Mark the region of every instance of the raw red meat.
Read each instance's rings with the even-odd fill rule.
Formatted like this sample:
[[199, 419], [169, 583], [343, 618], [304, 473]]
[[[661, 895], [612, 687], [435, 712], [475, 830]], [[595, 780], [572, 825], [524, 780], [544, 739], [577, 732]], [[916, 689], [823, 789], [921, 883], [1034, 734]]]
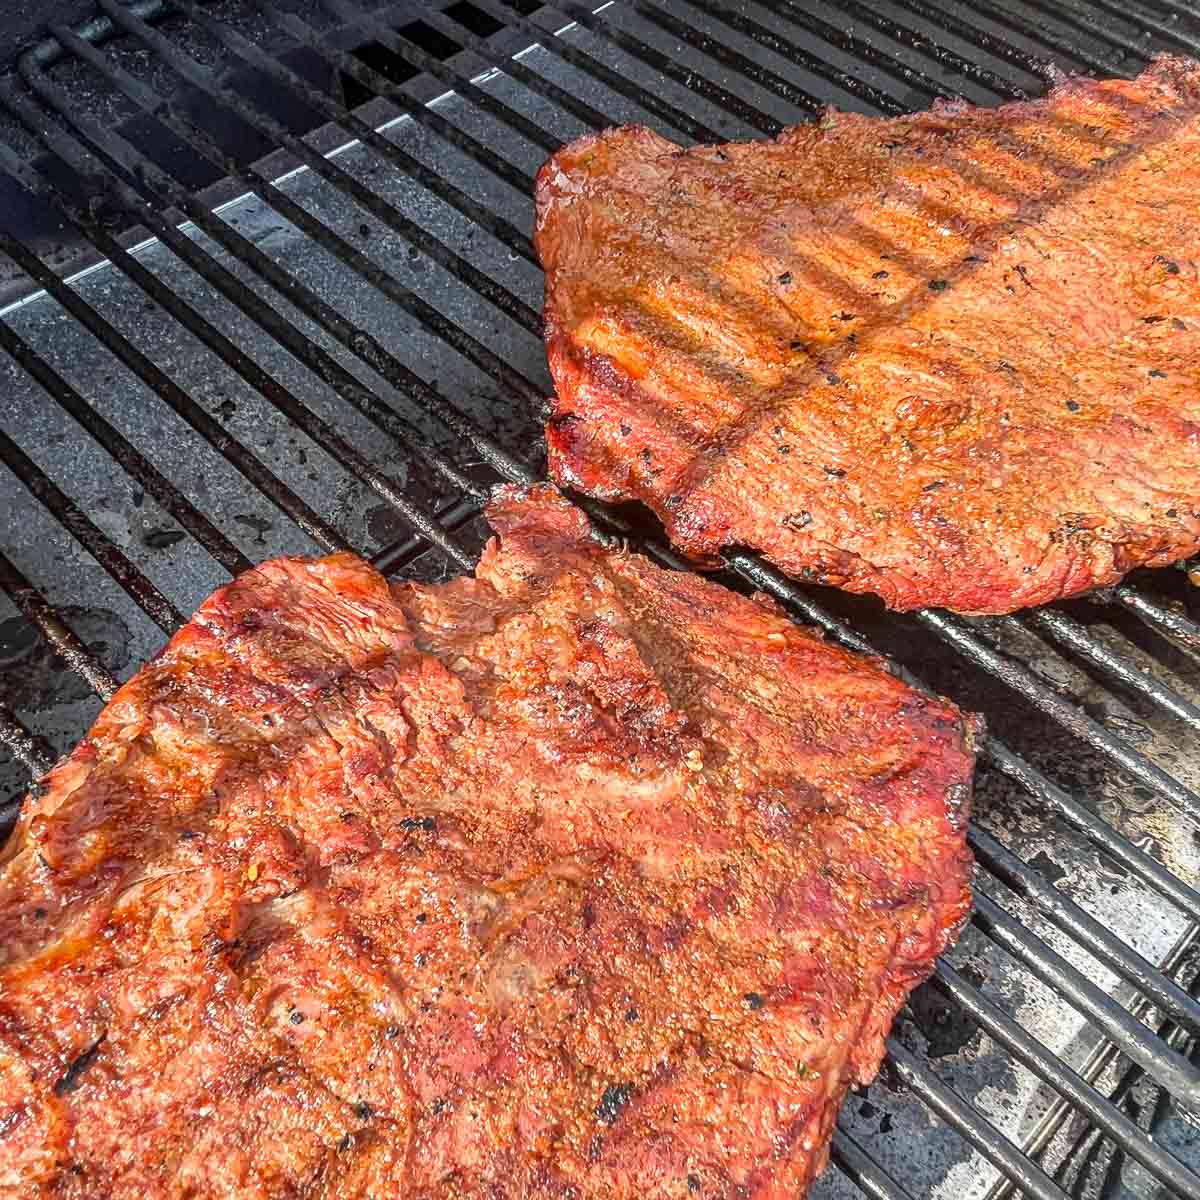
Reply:
[[824, 1162], [837, 1108], [848, 1085], [874, 1077], [893, 1013], [957, 932], [971, 905], [965, 833], [976, 727], [958, 711], [792, 625], [774, 607], [599, 544], [581, 515], [549, 488], [500, 491], [488, 514], [496, 533], [475, 575], [435, 587], [392, 584], [352, 556], [270, 561], [215, 593], [160, 655], [122, 688], [83, 742], [27, 801], [0, 868], [0, 1192], [25, 1197], [577, 1197], [798, 1197]]

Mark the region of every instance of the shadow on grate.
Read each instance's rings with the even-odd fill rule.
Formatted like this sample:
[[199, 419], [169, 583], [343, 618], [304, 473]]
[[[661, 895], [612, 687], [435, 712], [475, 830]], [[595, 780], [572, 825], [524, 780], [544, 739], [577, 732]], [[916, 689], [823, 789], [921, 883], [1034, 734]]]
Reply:
[[[59, 27], [0, 89], [0, 107], [38, 154], [0, 145], [0, 172], [26, 202], [0, 218], [0, 247], [19, 286], [0, 323], [11, 391], [0, 407], [1, 502], [20, 514], [0, 544], [0, 653], [42, 655], [38, 686], [0, 691], [0, 741], [11, 751], [10, 797], [82, 734], [96, 707], [214, 585], [268, 554], [354, 547], [386, 570], [434, 579], [471, 567], [485, 532], [477, 518], [490, 482], [541, 477], [540, 402], [547, 388], [538, 314], [541, 280], [528, 238], [533, 171], [565, 139], [616, 121], [645, 120], [679, 141], [749, 136], [813, 117], [827, 103], [888, 115], [959, 95], [988, 104], [1039, 92], [1060, 69], [1134, 73], [1158, 49], [1200, 49], [1200, 17], [1172, 0], [1139, 6], [926, 0], [723, 6], [707, 0], [633, 0], [594, 11], [566, 0], [550, 8], [475, 0], [414, 14], [397, 4], [369, 13], [344, 0], [264, 16], [170, 0], [126, 7], [98, 0], [98, 18], [78, 31]], [[823, 1194], [1099, 1195], [1200, 1193], [1184, 1107], [1200, 1110], [1196, 984], [1198, 761], [1177, 751], [1200, 726], [1200, 637], [1183, 572], [1158, 572], [1092, 600], [994, 621], [883, 614], [873, 602], [800, 588], [748, 553], [730, 554], [724, 581], [764, 591], [847, 647], [889, 655], [894, 671], [989, 714], [972, 844], [979, 866], [973, 926], [894, 1030], [884, 1080], [844, 1112]], [[18, 216], [49, 212], [94, 254], [86, 270], [63, 269]], [[684, 566], [638, 515], [586, 506], [599, 526], [679, 570]], [[54, 688], [64, 671], [85, 683], [76, 693]], [[82, 103], [81, 77], [110, 107]]]

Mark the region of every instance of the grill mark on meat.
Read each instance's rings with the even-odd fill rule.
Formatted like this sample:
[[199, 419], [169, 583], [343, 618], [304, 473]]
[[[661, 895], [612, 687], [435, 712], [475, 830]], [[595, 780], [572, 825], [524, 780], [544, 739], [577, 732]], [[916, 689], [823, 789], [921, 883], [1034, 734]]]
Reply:
[[[754, 544], [795, 574], [880, 593], [894, 607], [938, 603], [965, 611], [1004, 611], [1112, 581], [1134, 565], [1170, 562], [1200, 545], [1200, 523], [1185, 515], [1198, 507], [1187, 469], [1169, 474], [1168, 504], [1147, 513], [1139, 495], [1146, 477], [1166, 474], [1179, 454], [1195, 456], [1175, 411], [1191, 392], [1180, 384], [1157, 400], [1134, 380], [1162, 387], [1185, 375], [1194, 391], [1198, 350], [1179, 341], [1171, 364], [1128, 338], [1144, 325], [1146, 289], [1175, 289], [1146, 306], [1190, 313], [1200, 297], [1181, 254], [1153, 241], [1177, 239], [1196, 222], [1185, 183], [1197, 153], [1200, 68], [1167, 58], [1133, 82], [1069, 81], [1044, 100], [985, 112], [960, 105], [890, 122], [838, 116], [824, 130], [789, 130], [776, 142], [721, 148], [730, 165], [712, 176], [711, 150], [681, 151], [644, 130], [622, 130], [590, 137], [559, 153], [539, 178], [537, 242], [547, 269], [547, 347], [559, 394], [554, 411], [575, 417], [569, 442], [547, 437], [556, 476], [604, 498], [636, 497], [653, 507], [676, 543], [698, 560], [712, 562], [721, 544]], [[771, 286], [735, 299], [739, 329], [755, 307], [771, 321], [780, 301], [777, 277], [791, 271], [785, 302], [803, 323], [802, 344], [828, 337], [780, 389], [756, 383], [732, 388], [718, 375], [704, 375], [705, 356], [640, 351], [648, 367], [635, 396], [615, 381], [573, 375], [564, 365], [587, 347], [583, 324], [594, 297], [625, 302], [665, 272], [691, 279], [726, 261], [751, 262], [758, 253]], [[925, 356], [948, 373], [945, 393], [985, 389], [958, 432], [902, 443], [908, 456], [881, 475], [870, 471], [896, 441], [878, 420], [880, 399], [895, 382], [872, 379], [871, 372]], [[1039, 312], [1041, 346], [1007, 386], [982, 380], [988, 348], [968, 329], [972, 313], [1006, 271], [1013, 305], [1006, 353]], [[844, 444], [869, 467], [863, 485], [835, 503], [816, 501], [803, 470], [817, 440]], [[1070, 508], [1090, 506], [1106, 518], [1104, 532], [1053, 543], [1054, 515], [1029, 510], [1028, 498], [1075, 489]], [[637, 442], [655, 441], [655, 473], [639, 471], [608, 426], [627, 419], [631, 401], [647, 410]], [[979, 488], [950, 483], [938, 501], [920, 504], [907, 493], [946, 475], [998, 482], [998, 506]], [[1105, 403], [1085, 406], [1084, 442], [1061, 426], [1062, 393], [1094, 396]], [[747, 361], [766, 363], [787, 340], [765, 329], [739, 337]], [[831, 328], [858, 261], [865, 267], [853, 301], [855, 341]], [[658, 179], [693, 180], [693, 205], [680, 226]], [[819, 263], [793, 238], [781, 258], [770, 231], [788, 222], [823, 248]], [[782, 483], [788, 511], [809, 511], [813, 528], [780, 527], [775, 509]], [[786, 459], [765, 444], [784, 413], [790, 413]], [[876, 216], [894, 226], [903, 212], [918, 224], [899, 222], [912, 246], [864, 223]], [[655, 406], [695, 417], [685, 435], [654, 416]], [[605, 251], [606, 221], [620, 211], [621, 247]], [[799, 174], [781, 184], [764, 164], [785, 159]], [[897, 131], [885, 169], [876, 150], [882, 130]], [[1126, 451], [1120, 423], [1136, 405], [1135, 440]], [[1088, 297], [1071, 334], [1071, 295]], [[557, 206], [557, 186], [571, 188], [571, 209]], [[625, 192], [625, 168], [638, 169], [638, 187]], [[965, 557], [978, 564], [974, 574], [951, 569]], [[1176, 160], [1154, 168], [1168, 144]]]
[[[216, 593], [164, 651], [118, 692], [83, 744], [26, 803], [0, 870], [0, 947], [34, 937], [37, 954], [0, 960], [0, 1037], [13, 1070], [0, 1077], [1, 1185], [46, 1198], [74, 1189], [129, 1200], [173, 1193], [239, 1195], [252, 1179], [268, 1196], [428, 1195], [453, 1185], [466, 1197], [556, 1191], [589, 1200], [667, 1193], [691, 1173], [729, 1194], [770, 1185], [801, 1192], [822, 1165], [832, 1120], [849, 1080], [873, 1073], [892, 1014], [969, 913], [969, 859], [963, 832], [972, 763], [971, 726], [955, 709], [790, 625], [776, 608], [600, 545], [580, 514], [549, 488], [501, 489], [488, 510], [496, 532], [472, 581], [391, 587], [350, 556], [269, 562]], [[88, 1053], [63, 1061], [103, 1036], [103, 1069], [85, 1070]]]

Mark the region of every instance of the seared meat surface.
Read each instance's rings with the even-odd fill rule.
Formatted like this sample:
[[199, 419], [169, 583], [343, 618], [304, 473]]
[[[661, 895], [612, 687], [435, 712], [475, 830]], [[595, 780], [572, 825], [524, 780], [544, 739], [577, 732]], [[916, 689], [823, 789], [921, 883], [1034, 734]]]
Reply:
[[975, 728], [960, 712], [792, 625], [773, 607], [599, 544], [580, 513], [545, 487], [498, 492], [488, 516], [496, 532], [474, 576], [434, 587], [389, 583], [354, 556], [274, 560], [224, 586], [105, 709], [87, 738], [26, 802], [0, 868], [0, 1192], [8, 1196], [129, 1197], [798, 1197], [821, 1166], [845, 1088], [874, 1077], [894, 1012], [959, 929], [971, 905], [965, 839]]
[[838, 113], [769, 141], [683, 150], [644, 128], [623, 128], [584, 138], [553, 156], [538, 177], [536, 243], [546, 269], [546, 338], [557, 394], [547, 432], [552, 470], [559, 482], [600, 497], [638, 499], [653, 508], [680, 549], [704, 562], [728, 544], [752, 545], [793, 575], [879, 595], [893, 608], [940, 606], [971, 613], [1002, 613], [1111, 583], [1136, 566], [1170, 564], [1200, 545], [1200, 64], [1164, 58], [1134, 81], [1069, 80], [1041, 100], [986, 110], [956, 104], [888, 121]]

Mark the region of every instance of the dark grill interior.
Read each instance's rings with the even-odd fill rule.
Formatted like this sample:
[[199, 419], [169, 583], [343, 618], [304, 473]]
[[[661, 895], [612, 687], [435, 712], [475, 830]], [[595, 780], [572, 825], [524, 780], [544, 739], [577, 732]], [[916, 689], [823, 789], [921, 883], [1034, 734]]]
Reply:
[[[433, 579], [471, 567], [485, 532], [476, 517], [490, 482], [541, 476], [540, 405], [549, 387], [539, 335], [540, 277], [528, 236], [533, 172], [564, 139], [619, 121], [640, 120], [681, 142], [770, 135], [828, 105], [891, 115], [959, 96], [989, 105], [1041, 92], [1057, 70], [1132, 75], [1157, 51], [1200, 53], [1200, 9], [1182, 0], [829, 3], [630, 0], [601, 8], [478, 0], [362, 9], [344, 0], [259, 7], [97, 0], [97, 16], [75, 30], [57, 27], [0, 86], [0, 343], [7, 352], [0, 403], [0, 742], [0, 794], [10, 822], [24, 788], [82, 735], [100, 706], [212, 588], [264, 556], [351, 547], [390, 571]], [[1014, 617], [971, 621], [937, 612], [886, 616], [875, 602], [795, 585], [749, 554], [732, 553], [722, 580], [734, 588], [763, 590], [846, 646], [888, 655], [900, 673], [987, 715], [992, 732], [983, 754], [972, 846], [979, 862], [973, 925], [896, 1026], [882, 1079], [846, 1106], [819, 1196], [1200, 1196], [1200, 890], [1200, 754], [1200, 628], [1186, 571], [1149, 572], [1103, 595]], [[594, 508], [598, 523], [679, 567], [640, 515]]]

